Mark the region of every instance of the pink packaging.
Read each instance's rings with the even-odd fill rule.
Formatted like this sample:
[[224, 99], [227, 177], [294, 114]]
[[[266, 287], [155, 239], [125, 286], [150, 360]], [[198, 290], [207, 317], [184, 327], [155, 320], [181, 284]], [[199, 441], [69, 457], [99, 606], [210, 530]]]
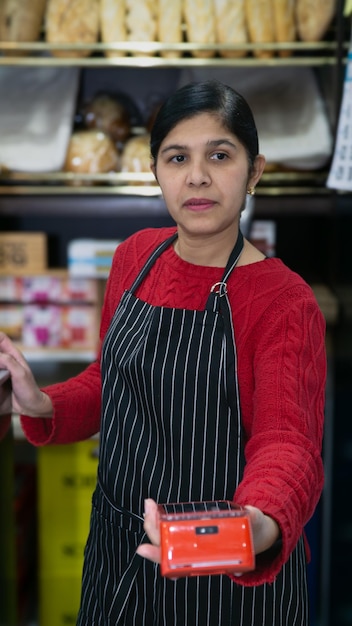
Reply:
[[36, 304], [29, 304], [24, 306], [24, 317], [22, 337], [22, 342], [25, 347], [60, 347], [62, 332], [62, 316], [61, 307], [54, 305], [43, 306]]

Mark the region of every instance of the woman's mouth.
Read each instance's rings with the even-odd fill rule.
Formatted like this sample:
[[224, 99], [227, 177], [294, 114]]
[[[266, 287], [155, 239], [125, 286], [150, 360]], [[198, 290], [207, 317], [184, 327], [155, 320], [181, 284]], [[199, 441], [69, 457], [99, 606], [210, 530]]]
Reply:
[[184, 204], [184, 206], [188, 209], [192, 211], [197, 212], [203, 211], [213, 207], [215, 203], [213, 200], [206, 198], [189, 198]]

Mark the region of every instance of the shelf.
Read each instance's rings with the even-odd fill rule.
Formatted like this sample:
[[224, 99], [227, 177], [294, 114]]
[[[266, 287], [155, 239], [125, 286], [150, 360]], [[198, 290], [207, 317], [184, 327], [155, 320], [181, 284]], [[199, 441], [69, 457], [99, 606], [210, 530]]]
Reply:
[[37, 362], [54, 363], [89, 363], [95, 360], [97, 356], [95, 350], [60, 349], [50, 348], [39, 348], [35, 349], [23, 348], [23, 354], [29, 363]]
[[[337, 42], [333, 41], [324, 41], [308, 43], [299, 41], [294, 42], [259, 44], [248, 43], [239, 45], [211, 44], [204, 45], [192, 43], [167, 44], [155, 42], [122, 42], [110, 44], [97, 43], [93, 44], [50, 44], [43, 42], [0, 42], [0, 65], [9, 66], [48, 66], [109, 67], [135, 67], [144, 68], [161, 67], [238, 66], [283, 66], [294, 65], [311, 66], [336, 65]], [[68, 52], [72, 51], [87, 56], [71, 56], [61, 57], [52, 55], [54, 51]], [[221, 56], [221, 51], [232, 52], [247, 52], [246, 56], [235, 56], [231, 58]], [[256, 56], [256, 51], [272, 51], [273, 57], [265, 58]], [[202, 52], [215, 55], [200, 58], [192, 55]], [[114, 51], [122, 56], [106, 57], [105, 53]], [[162, 56], [172, 53], [176, 56]], [[279, 56], [283, 52], [290, 55]], [[23, 53], [19, 56], [15, 56], [18, 52]], [[27, 52], [28, 56], [22, 55]]]
[[[328, 66], [340, 68], [342, 55], [347, 51], [346, 33], [340, 34], [341, 26], [337, 19], [322, 42], [308, 42], [298, 41], [281, 43], [225, 45], [217, 44], [198, 44], [190, 42], [171, 44], [156, 42], [127, 42], [80, 44], [54, 44], [45, 42], [45, 31], [41, 36], [41, 42], [0, 42], [0, 66], [39, 66], [148, 68], [219, 67], [267, 67], [304, 66], [309, 67]], [[27, 173], [0, 171], [0, 216], [8, 211], [3, 209], [4, 199], [17, 197], [50, 198], [50, 204], [55, 197], [116, 198], [148, 199], [160, 201], [161, 192], [151, 173], [138, 174], [118, 172], [103, 174], [76, 174], [64, 172]], [[257, 189], [257, 196], [290, 196], [309, 195], [328, 196], [333, 193], [326, 187], [327, 171], [279, 172], [265, 172]], [[246, 56], [223, 57], [224, 51], [242, 52]], [[273, 52], [270, 58], [255, 56], [260, 50]], [[68, 53], [71, 56], [55, 56], [55, 52]], [[112, 57], [106, 55], [115, 51], [118, 56]], [[199, 57], [202, 52], [208, 56]]]
[[[154, 176], [150, 173], [136, 174], [132, 173], [82, 174], [76, 174], [63, 172], [41, 173], [0, 172], [0, 196], [41, 195], [63, 195], [108, 196], [112, 195], [152, 197], [156, 198], [161, 196], [161, 189], [155, 182]], [[314, 194], [325, 195], [332, 192], [326, 187], [327, 171], [293, 171], [278, 171], [276, 172], [264, 172], [260, 183], [257, 188], [257, 195], [281, 195]]]

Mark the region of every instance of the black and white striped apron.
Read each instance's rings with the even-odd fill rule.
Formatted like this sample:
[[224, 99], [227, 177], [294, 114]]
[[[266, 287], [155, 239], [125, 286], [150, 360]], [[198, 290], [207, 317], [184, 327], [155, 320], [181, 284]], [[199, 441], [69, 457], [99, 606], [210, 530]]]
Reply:
[[134, 294], [157, 258], [175, 239], [176, 235], [161, 244], [150, 257], [129, 291], [124, 292], [104, 341], [102, 361], [103, 407], [100, 441], [99, 478], [93, 501], [90, 532], [85, 552], [81, 605], [78, 622], [80, 626], [308, 626], [304, 542], [300, 543], [274, 584], [243, 588], [224, 576], [181, 578], [176, 581], [161, 578], [158, 566], [134, 554], [138, 544], [147, 540], [143, 531], [144, 498], [149, 497], [160, 503], [226, 499], [232, 499], [243, 470], [243, 450], [236, 365], [236, 352], [230, 307], [226, 291], [226, 283], [237, 262], [243, 247], [243, 237], [240, 233], [221, 282], [211, 291], [204, 311], [199, 311], [156, 307], [138, 299]]

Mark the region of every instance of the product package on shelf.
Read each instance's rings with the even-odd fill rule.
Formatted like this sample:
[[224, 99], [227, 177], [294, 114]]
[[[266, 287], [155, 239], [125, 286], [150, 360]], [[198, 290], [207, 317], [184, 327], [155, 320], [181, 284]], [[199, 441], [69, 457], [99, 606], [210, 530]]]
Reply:
[[101, 298], [96, 280], [84, 277], [73, 277], [64, 271], [48, 271], [44, 274], [31, 276], [17, 277], [0, 277], [0, 329], [25, 348], [38, 348], [42, 347], [92, 350], [96, 348], [98, 334], [99, 302]]
[[83, 239], [78, 239], [70, 242], [68, 246], [68, 266], [69, 272], [72, 277], [77, 277], [106, 278], [109, 273], [114, 253], [121, 240], [105, 240]]
[[339, 117], [333, 158], [327, 183], [328, 188], [344, 191], [352, 191], [352, 47], [348, 52], [342, 100]]
[[273, 257], [276, 253], [276, 222], [272, 220], [253, 220], [249, 234], [249, 238], [252, 244], [268, 257]]
[[52, 67], [17, 67], [0, 67], [0, 92], [7, 95], [0, 99], [0, 164], [11, 171], [28, 172], [52, 172], [62, 170], [73, 125], [79, 78], [79, 68], [71, 67], [60, 68]]
[[[7, 231], [9, 232], [0, 232], [0, 277], [5, 277], [45, 271], [47, 265], [47, 238], [45, 233], [37, 232], [24, 233]], [[0, 290], [0, 300], [2, 299]]]

